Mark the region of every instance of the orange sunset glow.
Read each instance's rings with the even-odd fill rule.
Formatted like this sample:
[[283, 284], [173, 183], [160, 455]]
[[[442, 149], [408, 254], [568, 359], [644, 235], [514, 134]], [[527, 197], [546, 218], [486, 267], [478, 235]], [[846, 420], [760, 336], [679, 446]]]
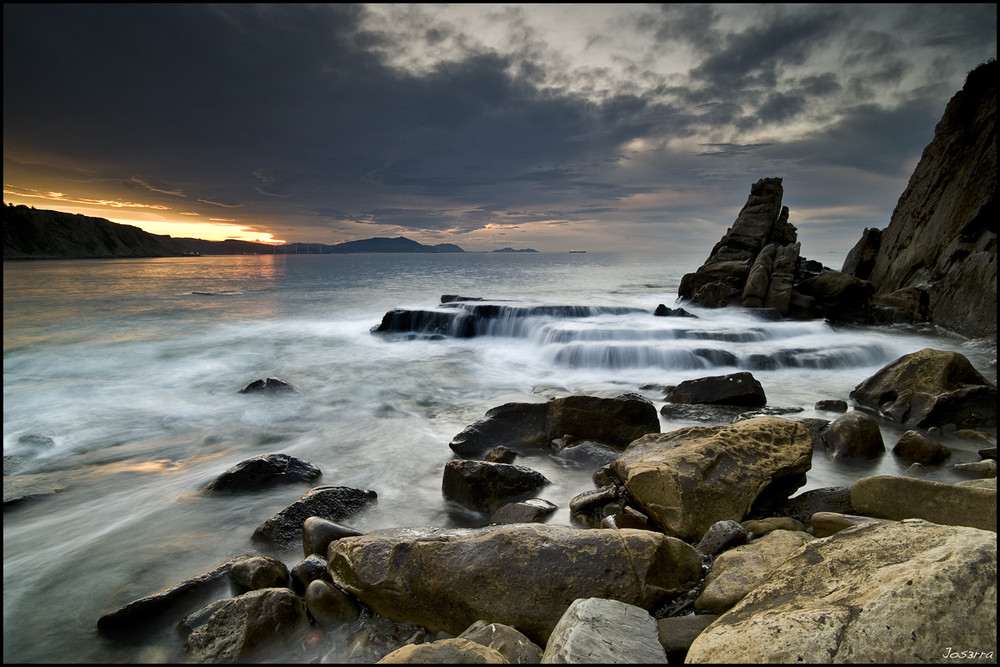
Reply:
[[121, 224], [132, 225], [152, 234], [167, 235], [176, 238], [194, 238], [211, 241], [219, 241], [228, 239], [273, 244], [284, 244], [285, 240], [276, 238], [272, 233], [252, 228], [231, 217], [207, 217], [201, 213], [190, 211], [174, 211], [167, 205], [109, 198], [77, 196], [58, 191], [45, 191], [4, 185], [4, 204], [22, 205], [105, 219]]

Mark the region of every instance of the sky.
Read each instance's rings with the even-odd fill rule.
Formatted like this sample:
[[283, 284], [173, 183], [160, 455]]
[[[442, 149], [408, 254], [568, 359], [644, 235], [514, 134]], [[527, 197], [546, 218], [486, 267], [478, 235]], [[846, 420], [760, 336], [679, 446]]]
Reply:
[[550, 251], [689, 250], [707, 255], [745, 204], [751, 184], [764, 177], [783, 177], [784, 200], [806, 257], [848, 252], [866, 227], [884, 228], [950, 98], [961, 89], [968, 71], [997, 54], [996, 4], [677, 4], [317, 4], [3, 4], [4, 202], [102, 217], [170, 236], [332, 244], [379, 236], [403, 236], [424, 243], [456, 243], [469, 252], [509, 247]]

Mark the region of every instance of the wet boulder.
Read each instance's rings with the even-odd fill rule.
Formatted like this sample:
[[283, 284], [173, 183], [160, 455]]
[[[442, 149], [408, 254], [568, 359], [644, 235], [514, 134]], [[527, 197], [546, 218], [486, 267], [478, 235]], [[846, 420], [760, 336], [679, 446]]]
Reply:
[[255, 661], [276, 657], [299, 642], [308, 631], [309, 623], [303, 601], [288, 588], [268, 588], [251, 591], [238, 597], [227, 600], [211, 616], [206, 623], [193, 630], [184, 643], [188, 658], [194, 662], [218, 662], [229, 663]]
[[992, 651], [996, 628], [996, 534], [967, 527], [943, 526], [917, 520], [855, 527], [805, 544], [772, 571], [770, 576], [700, 634], [691, 645], [685, 661], [689, 664], [718, 663], [850, 663], [899, 664], [941, 661], [947, 646]]
[[777, 417], [759, 417], [724, 426], [683, 428], [669, 433], [644, 436], [632, 443], [614, 463], [613, 468], [641, 509], [666, 532], [686, 540], [698, 541], [714, 522], [726, 520], [742, 521], [756, 502], [770, 502], [787, 497], [805, 482], [805, 473], [811, 467], [812, 439], [807, 429], [800, 423]]
[[877, 410], [893, 421], [912, 428], [927, 428], [952, 424], [962, 428], [996, 425], [997, 394], [996, 387], [978, 372], [961, 353], [926, 349], [906, 355], [887, 365], [855, 387], [850, 396], [859, 404]]
[[343, 537], [361, 535], [360, 531], [321, 517], [311, 516], [304, 521], [302, 528], [303, 550], [305, 555], [316, 554], [325, 557], [330, 543]]
[[682, 382], [667, 393], [665, 400], [672, 403], [723, 405], [734, 405], [750, 407], [763, 407], [767, 401], [761, 384], [748, 372], [740, 372], [726, 375], [706, 377]]
[[255, 490], [279, 484], [296, 483], [312, 483], [321, 476], [321, 470], [309, 463], [283, 453], [276, 453], [257, 456], [243, 461], [228, 469], [206, 485], [203, 490], [207, 492], [238, 491]]
[[446, 463], [443, 474], [442, 491], [446, 498], [474, 511], [486, 513], [494, 511], [500, 504], [532, 495], [539, 489], [551, 482], [540, 473], [519, 465], [470, 460], [453, 460]]
[[306, 589], [304, 596], [305, 603], [309, 612], [319, 625], [325, 629], [333, 629], [340, 625], [357, 619], [361, 612], [355, 601], [328, 581], [319, 579], [311, 582]]
[[570, 396], [541, 403], [508, 403], [489, 410], [484, 418], [469, 426], [453, 438], [450, 447], [459, 456], [465, 458], [479, 458], [499, 444], [519, 453], [540, 448], [548, 449], [554, 439], [570, 435], [576, 438], [591, 440], [622, 450], [633, 440], [645, 434], [659, 432], [659, 421], [653, 404], [638, 395], [627, 394], [616, 398], [604, 398], [588, 396]]
[[950, 450], [939, 442], [916, 430], [908, 430], [902, 435], [893, 449], [893, 454], [901, 458], [926, 465], [935, 465], [941, 463], [952, 454]]
[[871, 459], [882, 455], [885, 451], [884, 443], [879, 426], [876, 420], [861, 411], [851, 411], [833, 421], [822, 431], [821, 435], [825, 448], [832, 458], [836, 460], [850, 458]]
[[279, 548], [290, 548], [302, 539], [303, 523], [310, 517], [315, 516], [333, 521], [338, 521], [358, 512], [377, 500], [377, 495], [375, 491], [336, 486], [320, 486], [312, 489], [298, 500], [265, 521], [253, 532], [252, 539], [259, 542], [265, 542]]
[[412, 624], [457, 635], [481, 618], [516, 627], [537, 645], [544, 646], [553, 628], [573, 601], [584, 596], [615, 599], [650, 610], [694, 587], [701, 575], [701, 559], [696, 550], [681, 541], [653, 531], [582, 529], [540, 524], [516, 524], [473, 529], [386, 529], [340, 540], [331, 546], [327, 565], [334, 582], [377, 613], [396, 622]]
[[287, 587], [289, 583], [289, 570], [283, 562], [272, 557], [259, 555], [243, 558], [235, 562], [230, 569], [229, 576], [233, 588], [240, 593], [265, 588], [278, 588]]
[[506, 523], [528, 523], [541, 522], [558, 509], [556, 505], [546, 500], [539, 498], [530, 498], [525, 500], [501, 504], [490, 517], [490, 522], [499, 524]]

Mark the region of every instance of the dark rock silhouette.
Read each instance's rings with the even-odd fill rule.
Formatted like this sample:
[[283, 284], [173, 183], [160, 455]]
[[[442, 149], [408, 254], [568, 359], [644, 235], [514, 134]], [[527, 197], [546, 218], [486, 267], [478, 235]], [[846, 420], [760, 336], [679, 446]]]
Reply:
[[998, 64], [992, 59], [970, 72], [963, 88], [951, 99], [904, 192], [899, 199], [887, 228], [880, 230], [867, 229], [848, 256], [842, 271], [861, 279], [870, 280], [875, 290], [873, 315], [885, 322], [917, 322], [925, 320], [969, 337], [996, 336], [996, 313], [997, 137], [996, 133]]

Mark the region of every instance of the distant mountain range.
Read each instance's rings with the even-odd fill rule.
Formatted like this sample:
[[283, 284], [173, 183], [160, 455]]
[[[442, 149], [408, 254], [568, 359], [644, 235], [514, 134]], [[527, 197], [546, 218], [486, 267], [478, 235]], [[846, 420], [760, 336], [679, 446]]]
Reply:
[[215, 241], [151, 234], [134, 226], [115, 223], [105, 219], [9, 204], [3, 207], [3, 259], [117, 258], [156, 257], [195, 255], [380, 253], [463, 253], [464, 249], [454, 244], [425, 245], [403, 237], [389, 238], [379, 237], [330, 245], [315, 243], [298, 243], [275, 245], [235, 240]]

